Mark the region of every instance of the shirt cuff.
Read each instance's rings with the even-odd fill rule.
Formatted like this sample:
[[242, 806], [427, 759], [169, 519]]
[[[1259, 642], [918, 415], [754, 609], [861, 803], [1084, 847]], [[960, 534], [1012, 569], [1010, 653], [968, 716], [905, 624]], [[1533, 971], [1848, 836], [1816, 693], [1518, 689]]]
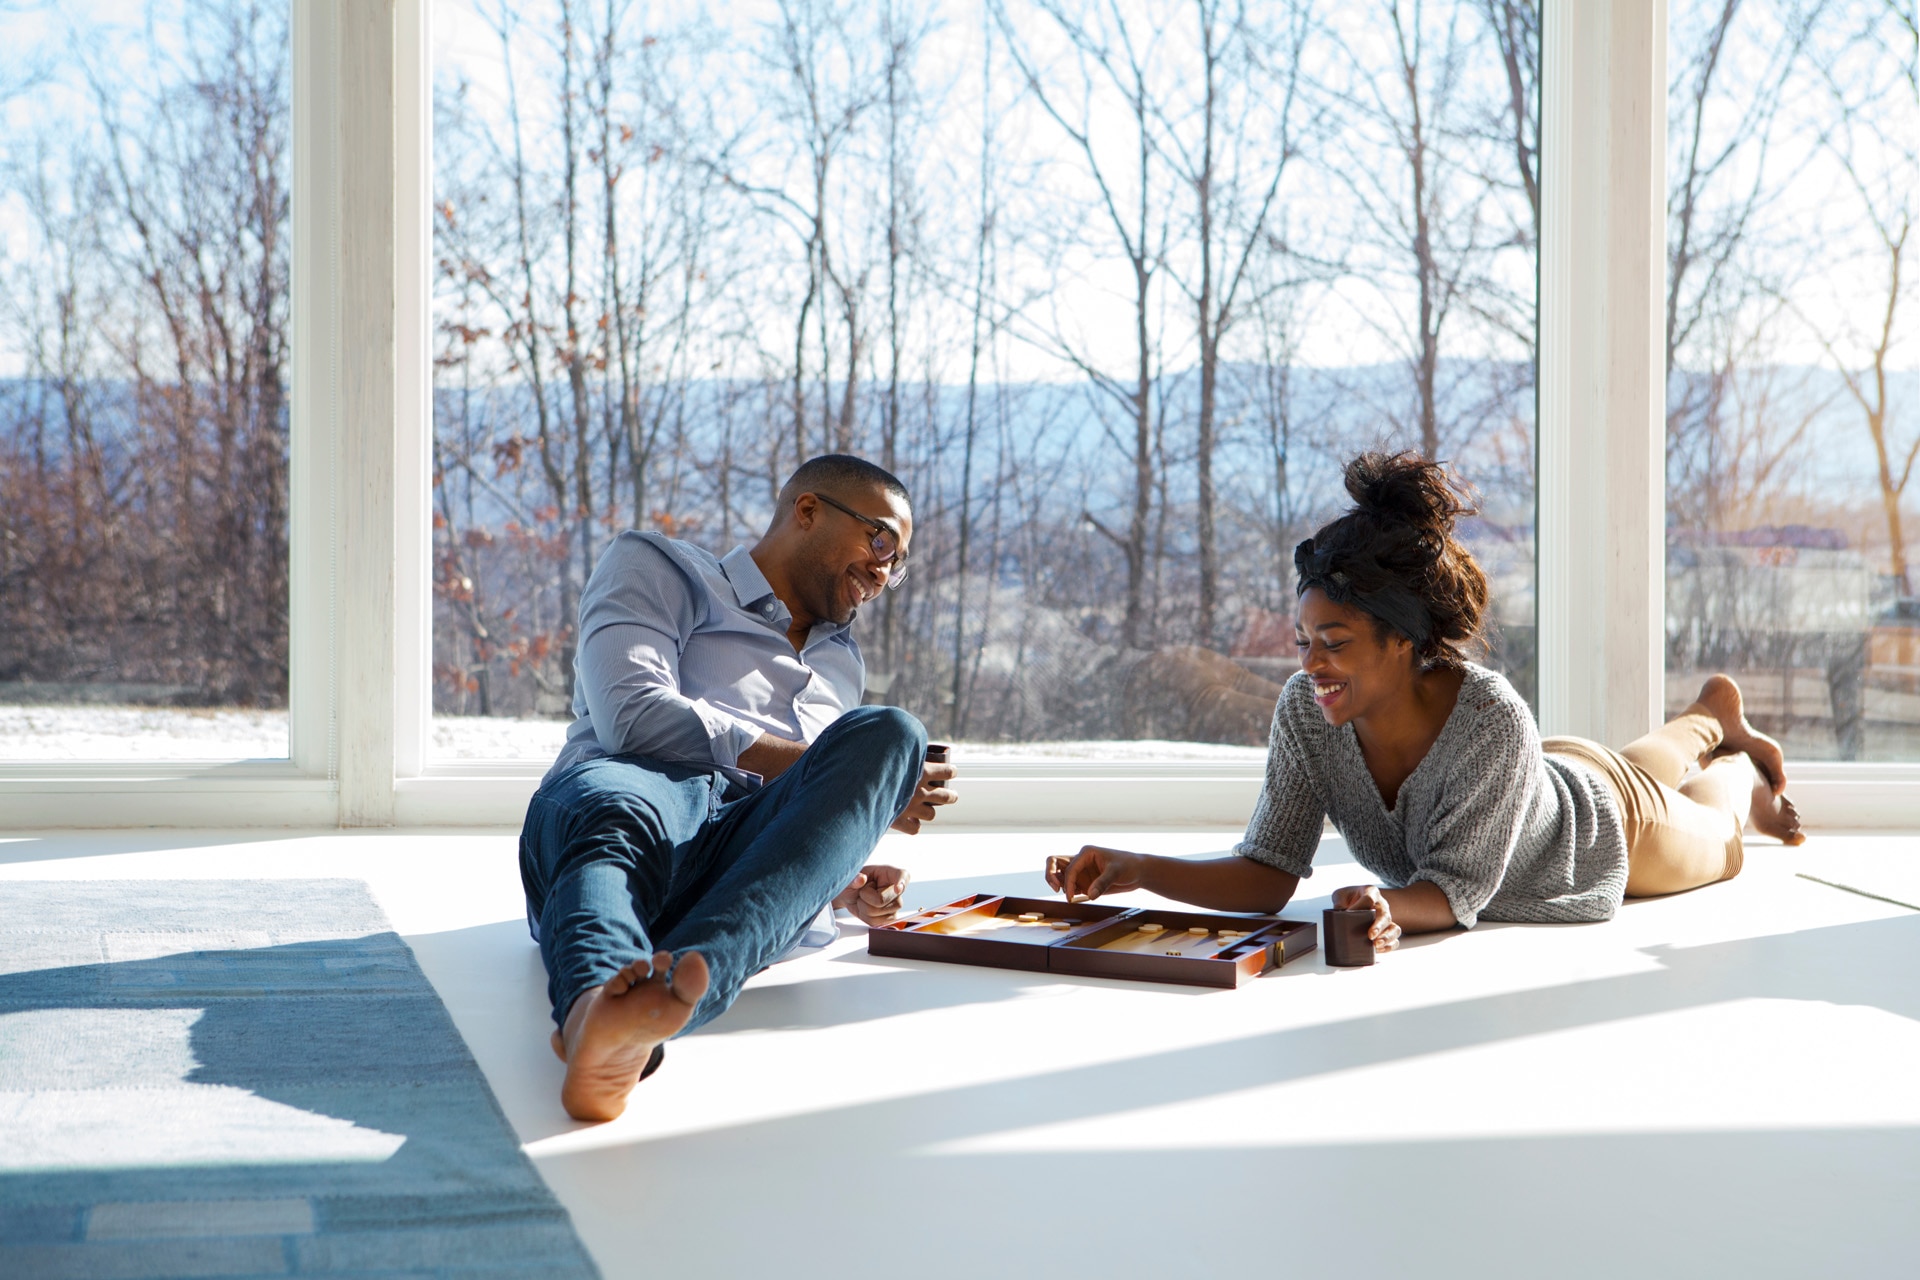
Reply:
[[1451, 882], [1451, 877], [1446, 882], [1424, 874], [1415, 876], [1407, 885], [1423, 881], [1436, 885], [1446, 898], [1459, 926], [1470, 930], [1477, 924], [1479, 912], [1466, 897], [1469, 886]]
[[724, 768], [737, 768], [740, 755], [759, 738], [760, 729], [723, 712], [704, 700], [691, 700], [690, 704], [707, 734], [713, 763]]
[[1313, 854], [1309, 853], [1304, 859], [1288, 856], [1277, 851], [1263, 848], [1243, 840], [1233, 848], [1236, 855], [1293, 875], [1301, 879], [1310, 878], [1313, 868]]

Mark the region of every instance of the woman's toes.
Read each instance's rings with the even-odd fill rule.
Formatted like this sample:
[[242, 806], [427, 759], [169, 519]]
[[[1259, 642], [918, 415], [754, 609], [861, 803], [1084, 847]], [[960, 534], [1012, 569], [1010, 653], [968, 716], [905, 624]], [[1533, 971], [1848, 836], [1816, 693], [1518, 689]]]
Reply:
[[1769, 790], [1765, 781], [1761, 780], [1755, 784], [1749, 816], [1749, 820], [1758, 833], [1779, 839], [1784, 845], [1797, 846], [1805, 841], [1796, 807], [1784, 795], [1776, 796]]
[[1784, 830], [1780, 838], [1788, 846], [1797, 846], [1804, 843], [1806, 839], [1796, 808], [1783, 794], [1778, 798], [1779, 810]]

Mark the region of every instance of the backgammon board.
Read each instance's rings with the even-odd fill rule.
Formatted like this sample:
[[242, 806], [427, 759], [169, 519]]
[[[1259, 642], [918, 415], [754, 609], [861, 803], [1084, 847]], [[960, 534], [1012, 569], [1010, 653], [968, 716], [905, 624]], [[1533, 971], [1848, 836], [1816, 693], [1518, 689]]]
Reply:
[[1314, 924], [1271, 916], [1252, 916], [1173, 909], [1130, 908], [1092, 903], [979, 894], [948, 904], [912, 912], [869, 932], [869, 954], [1075, 975], [1229, 988], [1316, 949], [1318, 933]]

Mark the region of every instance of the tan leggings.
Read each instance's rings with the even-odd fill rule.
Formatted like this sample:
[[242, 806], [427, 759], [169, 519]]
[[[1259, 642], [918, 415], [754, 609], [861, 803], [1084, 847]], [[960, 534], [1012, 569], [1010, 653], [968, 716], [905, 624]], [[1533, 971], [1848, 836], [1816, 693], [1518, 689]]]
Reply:
[[1683, 783], [1686, 773], [1723, 740], [1720, 726], [1712, 715], [1689, 707], [1688, 712], [1618, 751], [1578, 737], [1545, 738], [1542, 751], [1581, 762], [1605, 779], [1619, 806], [1629, 857], [1628, 897], [1675, 893], [1735, 877], [1743, 866], [1742, 816], [1751, 793], [1753, 772], [1744, 755], [1725, 756]]

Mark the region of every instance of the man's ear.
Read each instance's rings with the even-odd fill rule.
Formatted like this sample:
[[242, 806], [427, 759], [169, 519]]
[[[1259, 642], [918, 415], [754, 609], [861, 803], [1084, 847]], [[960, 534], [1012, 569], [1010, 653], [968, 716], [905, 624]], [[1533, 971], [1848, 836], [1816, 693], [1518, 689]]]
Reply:
[[809, 492], [798, 495], [793, 503], [793, 519], [796, 527], [804, 531], [810, 530], [818, 519], [821, 505], [817, 496]]

